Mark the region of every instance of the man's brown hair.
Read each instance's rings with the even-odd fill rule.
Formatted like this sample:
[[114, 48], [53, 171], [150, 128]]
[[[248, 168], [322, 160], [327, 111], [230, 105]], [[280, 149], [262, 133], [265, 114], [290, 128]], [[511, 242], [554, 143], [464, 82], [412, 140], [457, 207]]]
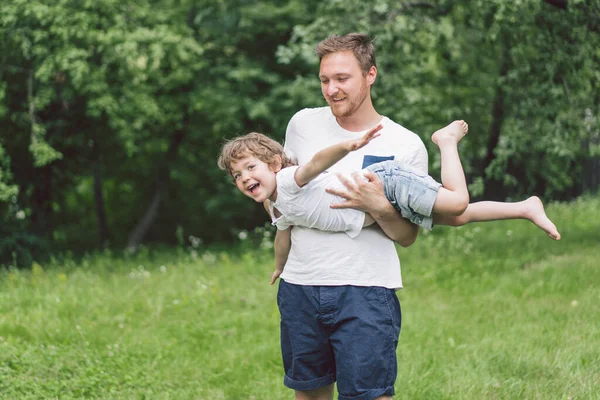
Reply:
[[365, 34], [359, 33], [350, 33], [345, 35], [332, 35], [320, 42], [316, 47], [315, 52], [321, 61], [324, 56], [329, 54], [341, 51], [352, 51], [359, 64], [363, 74], [366, 74], [372, 66], [376, 67], [376, 63], [374, 39]]
[[250, 132], [248, 134], [229, 140], [223, 145], [217, 164], [220, 169], [227, 171], [228, 175], [232, 175], [231, 163], [239, 160], [246, 156], [253, 156], [264, 162], [270, 166], [276, 162], [278, 156], [281, 158], [282, 168], [297, 164], [285, 153], [282, 145], [276, 141], [263, 134], [255, 132]]

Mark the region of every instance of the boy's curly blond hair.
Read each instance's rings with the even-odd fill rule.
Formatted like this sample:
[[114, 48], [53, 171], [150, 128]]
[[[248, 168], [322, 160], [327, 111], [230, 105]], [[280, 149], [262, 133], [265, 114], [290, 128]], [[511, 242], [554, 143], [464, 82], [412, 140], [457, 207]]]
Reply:
[[227, 141], [222, 147], [220, 155], [217, 162], [218, 167], [232, 176], [231, 163], [239, 160], [245, 156], [253, 156], [271, 166], [277, 161], [277, 156], [281, 157], [282, 168], [288, 167], [297, 164], [294, 160], [286, 154], [281, 144], [265, 135], [257, 132], [252, 132]]

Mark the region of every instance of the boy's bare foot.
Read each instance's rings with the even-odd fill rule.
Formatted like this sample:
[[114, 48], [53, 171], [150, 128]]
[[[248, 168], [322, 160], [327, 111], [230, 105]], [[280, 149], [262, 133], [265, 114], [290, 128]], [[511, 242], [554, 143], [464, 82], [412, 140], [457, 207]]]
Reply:
[[445, 127], [435, 132], [432, 136], [432, 141], [439, 146], [449, 143], [456, 144], [465, 136], [468, 131], [468, 124], [463, 120], [456, 120], [451, 123]]
[[535, 196], [533, 196], [528, 199], [522, 202], [525, 204], [525, 217], [535, 224], [541, 229], [545, 231], [550, 237], [556, 240], [560, 240], [561, 236], [557, 229], [555, 225], [547, 216], [544, 210], [544, 206], [539, 198]]

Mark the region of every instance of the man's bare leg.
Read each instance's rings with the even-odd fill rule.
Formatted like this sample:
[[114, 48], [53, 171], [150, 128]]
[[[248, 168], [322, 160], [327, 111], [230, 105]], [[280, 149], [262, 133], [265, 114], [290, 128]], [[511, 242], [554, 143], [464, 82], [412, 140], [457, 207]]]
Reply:
[[[333, 398], [334, 388], [333, 384], [326, 387], [317, 389], [310, 391], [295, 391], [296, 395], [295, 400], [332, 400]], [[392, 396], [379, 396], [374, 400], [392, 400]]]
[[332, 400], [334, 391], [334, 384], [313, 390], [307, 391], [295, 391], [295, 400]]
[[469, 204], [469, 195], [464, 172], [457, 149], [458, 142], [465, 136], [468, 131], [468, 124], [462, 120], [458, 120], [451, 123], [447, 126], [435, 132], [432, 136], [432, 141], [437, 144], [440, 150], [441, 158], [441, 182], [443, 186], [438, 192], [433, 208], [434, 213], [453, 215], [459, 215], [463, 213]]
[[433, 223], [438, 225], [461, 226], [473, 222], [480, 222], [511, 219], [527, 219], [544, 231], [552, 238], [556, 240], [560, 240], [561, 236], [553, 222], [546, 215], [543, 204], [538, 197], [532, 196], [526, 200], [519, 202], [502, 202], [484, 201], [469, 204], [466, 211], [462, 215], [456, 216], [433, 214]]

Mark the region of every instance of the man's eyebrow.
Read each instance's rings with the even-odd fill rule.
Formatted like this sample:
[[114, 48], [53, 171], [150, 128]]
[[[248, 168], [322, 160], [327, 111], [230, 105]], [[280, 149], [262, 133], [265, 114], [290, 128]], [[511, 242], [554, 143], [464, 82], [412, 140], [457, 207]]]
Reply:
[[[332, 77], [349, 76], [352, 74], [348, 72], [339, 72], [334, 74], [333, 73]], [[328, 76], [320, 74], [319, 75], [319, 79], [328, 78]]]

